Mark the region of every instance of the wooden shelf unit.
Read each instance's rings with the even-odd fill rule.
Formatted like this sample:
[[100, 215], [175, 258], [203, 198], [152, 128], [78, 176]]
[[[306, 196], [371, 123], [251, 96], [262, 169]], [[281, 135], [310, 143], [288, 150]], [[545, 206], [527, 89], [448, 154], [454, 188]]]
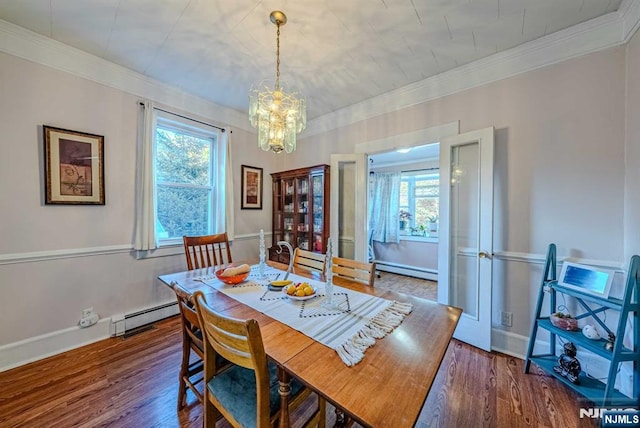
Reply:
[[[640, 335], [639, 328], [640, 306], [639, 302], [640, 280], [640, 256], [634, 255], [630, 260], [627, 278], [622, 298], [604, 298], [564, 287], [557, 282], [557, 261], [555, 244], [550, 244], [548, 250], [536, 308], [535, 316], [525, 361], [524, 372], [529, 372], [531, 362], [533, 362], [596, 405], [607, 406], [637, 406], [640, 399]], [[578, 319], [590, 318], [601, 326], [606, 325], [600, 317], [608, 310], [619, 312], [618, 322], [613, 331], [616, 338], [612, 350], [605, 349], [606, 339], [593, 340], [586, 338], [581, 331], [567, 331], [552, 325], [549, 316], [557, 311], [556, 298], [558, 293], [573, 297], [586, 312], [574, 316]], [[556, 353], [556, 337], [574, 343], [578, 349], [577, 361], [580, 361], [580, 350], [587, 350], [609, 361], [608, 377], [605, 383], [588, 376], [583, 370], [579, 376], [579, 384], [575, 384], [554, 372], [553, 368], [558, 365], [558, 357]], [[622, 362], [631, 362], [633, 366], [632, 397], [628, 397], [615, 389], [619, 366]], [[539, 327], [549, 332], [549, 351], [542, 354], [533, 354], [534, 347]], [[632, 321], [633, 328], [632, 349], [625, 347], [623, 343], [628, 319]], [[541, 315], [545, 294], [549, 294], [549, 315]]]
[[273, 213], [272, 218], [272, 245], [269, 249], [269, 259], [288, 264], [290, 256], [284, 247], [280, 253], [277, 241], [288, 241], [292, 247], [325, 254], [329, 230], [329, 201], [330, 167], [326, 165], [317, 165], [311, 167], [295, 169], [271, 174], [272, 178]]

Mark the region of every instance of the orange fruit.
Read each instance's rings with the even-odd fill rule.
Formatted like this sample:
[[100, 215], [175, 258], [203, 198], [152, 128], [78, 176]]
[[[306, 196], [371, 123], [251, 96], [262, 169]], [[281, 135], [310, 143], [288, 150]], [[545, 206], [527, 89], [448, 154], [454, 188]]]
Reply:
[[314, 290], [310, 287], [308, 286], [304, 288], [304, 292], [306, 296], [310, 296], [310, 295], [314, 294]]
[[299, 297], [304, 297], [305, 295], [304, 289], [300, 288], [296, 291], [295, 295]]

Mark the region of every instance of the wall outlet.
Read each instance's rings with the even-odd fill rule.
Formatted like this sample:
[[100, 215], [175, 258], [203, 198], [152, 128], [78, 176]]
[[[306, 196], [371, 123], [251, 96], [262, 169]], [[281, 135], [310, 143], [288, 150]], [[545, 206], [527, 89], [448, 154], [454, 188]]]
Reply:
[[82, 310], [82, 317], [79, 322], [79, 327], [84, 328], [89, 327], [96, 324], [99, 320], [99, 316], [93, 312], [93, 307]]
[[89, 308], [82, 310], [82, 314], [81, 318], [87, 318], [92, 316], [93, 314], [93, 307], [92, 307], [90, 308]]
[[505, 311], [501, 312], [501, 324], [504, 326], [511, 327], [512, 325], [512, 313], [510, 312], [503, 312]]

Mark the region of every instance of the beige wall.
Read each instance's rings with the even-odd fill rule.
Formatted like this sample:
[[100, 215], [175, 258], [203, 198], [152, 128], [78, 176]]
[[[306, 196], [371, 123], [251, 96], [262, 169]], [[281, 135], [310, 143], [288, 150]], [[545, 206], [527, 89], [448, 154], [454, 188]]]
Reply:
[[640, 31], [637, 31], [627, 47], [626, 96], [626, 149], [625, 160], [626, 164], [625, 189], [625, 210], [624, 214], [625, 236], [625, 258], [626, 262], [634, 254], [640, 254], [640, 77]]
[[[0, 284], [3, 296], [0, 300], [0, 367], [2, 367], [2, 345], [75, 327], [84, 308], [92, 307], [103, 319], [175, 300], [169, 289], [156, 280], [158, 275], [186, 268], [183, 254], [137, 260], [125, 249], [132, 244], [133, 229], [136, 156], [137, 96], [6, 54], [0, 54], [0, 204]], [[42, 124], [105, 135], [105, 172], [106, 206], [47, 206], [43, 205]], [[231, 128], [234, 189], [240, 189], [240, 164], [264, 168], [264, 210], [240, 210], [240, 197], [235, 200], [235, 232], [238, 239], [233, 245], [234, 258], [258, 257], [258, 230], [271, 231], [271, 174], [282, 162], [276, 155], [259, 151], [254, 135], [240, 129]], [[45, 261], [10, 262], [17, 255], [37, 256], [46, 252]], [[112, 247], [125, 248], [108, 255], [81, 256], [86, 250], [108, 251]], [[80, 256], [58, 259], [52, 256], [59, 251], [78, 252]], [[209, 121], [216, 124], [216, 111], [211, 111]]]
[[[521, 253], [544, 254], [549, 243], [557, 243], [559, 255], [618, 263], [624, 263], [625, 129], [625, 46], [611, 48], [384, 115], [304, 139], [289, 161], [294, 164], [328, 161], [331, 152], [349, 153], [357, 143], [379, 139], [459, 120], [461, 132], [492, 126], [496, 128], [494, 224], [494, 251]], [[513, 328], [504, 328], [524, 338], [528, 337], [540, 276], [540, 265], [509, 260], [494, 260], [493, 325], [501, 329], [499, 311], [513, 312]], [[640, 211], [636, 210], [628, 221], [640, 223]]]

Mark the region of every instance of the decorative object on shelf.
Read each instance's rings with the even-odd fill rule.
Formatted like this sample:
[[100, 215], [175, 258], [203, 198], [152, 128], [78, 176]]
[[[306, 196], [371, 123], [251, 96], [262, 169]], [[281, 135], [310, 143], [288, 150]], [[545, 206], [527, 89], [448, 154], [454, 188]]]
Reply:
[[241, 209], [262, 209], [263, 179], [263, 169], [261, 168], [244, 165], [241, 165], [241, 186], [242, 192]]
[[326, 308], [331, 309], [335, 308], [333, 301], [333, 283], [332, 258], [333, 260], [332, 251], [332, 240], [330, 236], [327, 240], [327, 246], [325, 268], [325, 297], [322, 306]]
[[586, 324], [582, 329], [582, 332], [584, 336], [592, 340], [598, 340], [601, 338], [599, 334], [594, 326], [590, 324]]
[[571, 314], [567, 313], [560, 312], [556, 312], [550, 316], [550, 320], [553, 325], [564, 330], [571, 331], [577, 331], [578, 329], [577, 319], [573, 318]]
[[264, 233], [263, 229], [260, 230], [259, 251], [259, 278], [262, 279], [266, 279], [265, 268], [266, 251], [264, 239]]
[[306, 105], [305, 100], [301, 93], [294, 90], [288, 91], [286, 85], [280, 81], [280, 27], [286, 24], [288, 18], [282, 11], [273, 11], [270, 15], [271, 22], [277, 26], [276, 75], [275, 84], [271, 85], [271, 81], [263, 81], [251, 88], [249, 95], [249, 117], [251, 126], [258, 129], [258, 146], [265, 151], [271, 150], [276, 153], [283, 151], [290, 153], [296, 149], [296, 134], [305, 129], [306, 125]]
[[612, 351], [614, 347], [615, 340], [615, 336], [613, 333], [609, 333], [607, 342], [605, 345], [605, 349], [608, 351]]
[[401, 209], [399, 213], [399, 224], [400, 230], [405, 230], [408, 222], [410, 221], [412, 217], [411, 213], [403, 209]]
[[278, 253], [279, 254], [283, 253], [282, 252], [282, 246], [286, 246], [288, 250], [290, 255], [291, 255], [289, 259], [289, 264], [285, 275], [284, 280], [287, 280], [290, 273], [291, 273], [293, 265], [293, 257], [294, 251], [291, 245], [286, 241], [278, 241], [277, 244], [279, 248]]
[[438, 230], [438, 217], [437, 215], [433, 215], [428, 217], [428, 222], [429, 220], [428, 227], [428, 231], [432, 233], [437, 232]]
[[44, 137], [44, 150], [45, 204], [62, 204], [79, 205], [83, 204], [96, 205], [105, 205], [104, 172], [104, 136], [63, 129], [44, 125], [43, 129]]
[[559, 366], [554, 366], [554, 371], [567, 379], [574, 384], [579, 384], [579, 374], [581, 370], [581, 366], [576, 356], [577, 350], [575, 346], [572, 342], [566, 342], [563, 347], [564, 352], [560, 356], [558, 360]]

